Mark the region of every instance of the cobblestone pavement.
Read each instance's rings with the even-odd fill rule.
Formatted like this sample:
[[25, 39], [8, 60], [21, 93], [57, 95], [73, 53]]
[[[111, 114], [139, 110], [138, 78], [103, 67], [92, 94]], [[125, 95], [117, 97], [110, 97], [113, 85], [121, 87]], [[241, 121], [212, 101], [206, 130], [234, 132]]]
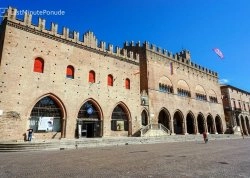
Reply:
[[22, 178], [51, 177], [55, 178], [92, 177], [120, 177], [124, 178], [129, 177], [181, 177], [185, 178], [206, 177], [250, 177], [250, 139], [235, 139], [233, 140], [227, 140], [211, 141], [207, 144], [200, 142], [166, 143], [138, 145], [128, 145], [111, 147], [93, 148], [87, 148], [75, 150], [47, 151], [16, 153], [0, 153], [0, 178], [10, 178], [15, 177]]

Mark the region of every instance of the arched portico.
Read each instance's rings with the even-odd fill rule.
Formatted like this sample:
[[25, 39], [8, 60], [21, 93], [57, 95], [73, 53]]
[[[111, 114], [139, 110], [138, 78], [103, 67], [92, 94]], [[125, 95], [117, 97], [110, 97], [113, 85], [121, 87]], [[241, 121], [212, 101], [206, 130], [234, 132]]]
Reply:
[[246, 125], [248, 132], [249, 133], [250, 133], [250, 129], [249, 120], [247, 116], [245, 116]]
[[[56, 96], [50, 93], [42, 96], [36, 101], [36, 103], [32, 109], [30, 115], [29, 124], [29, 128], [32, 128], [35, 133], [43, 133], [43, 135], [46, 135], [54, 132], [59, 133], [61, 133], [61, 138], [65, 138], [66, 128], [66, 111], [64, 106], [61, 100]], [[53, 138], [55, 138], [53, 134], [50, 135], [53, 135], [52, 139]], [[35, 135], [38, 137], [39, 139], [39, 135]]]
[[78, 138], [85, 137], [89, 138], [90, 137], [101, 137], [103, 134], [103, 121], [102, 123], [103, 117], [100, 106], [99, 105], [94, 99], [87, 99], [82, 105], [78, 113], [77, 120], [77, 126], [76, 131], [77, 131], [76, 135]]
[[240, 118], [242, 131], [243, 131], [244, 135], [248, 135], [248, 134], [245, 121], [243, 116], [241, 114]]
[[207, 129], [208, 133], [213, 134], [215, 134], [215, 128], [214, 121], [211, 115], [209, 114], [207, 117]]
[[196, 130], [195, 116], [194, 115], [192, 112], [189, 112], [186, 117], [186, 121], [187, 133], [190, 134], [196, 134], [197, 131]]
[[183, 115], [181, 111], [177, 110], [174, 114], [173, 121], [174, 133], [177, 134], [185, 134], [184, 125], [184, 119]]
[[222, 122], [221, 118], [217, 115], [215, 118], [216, 129], [218, 134], [223, 134], [223, 131]]
[[205, 125], [205, 119], [203, 115], [204, 114], [199, 113], [197, 119], [198, 133], [200, 133], [200, 134], [207, 131]]
[[171, 130], [171, 122], [170, 115], [167, 109], [165, 108], [164, 108], [159, 112], [158, 119], [158, 123], [162, 124], [163, 125], [168, 129]]

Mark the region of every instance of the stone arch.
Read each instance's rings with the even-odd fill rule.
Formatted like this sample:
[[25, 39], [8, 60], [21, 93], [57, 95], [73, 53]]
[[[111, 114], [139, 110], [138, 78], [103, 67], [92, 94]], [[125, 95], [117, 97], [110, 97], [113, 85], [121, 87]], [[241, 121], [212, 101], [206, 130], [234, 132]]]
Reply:
[[207, 129], [208, 133], [213, 134], [215, 134], [214, 120], [211, 114], [210, 113], [207, 117]]
[[99, 104], [96, 100], [92, 98], [89, 98], [85, 100], [81, 103], [79, 103], [81, 104], [77, 106], [80, 106], [77, 108], [80, 108], [85, 104], [83, 103], [90, 102], [98, 109], [99, 113], [98, 112], [100, 120], [103, 120], [103, 113], [102, 109]]
[[178, 111], [175, 111], [173, 118], [173, 123], [174, 133], [177, 134], [182, 134], [186, 133], [184, 131], [184, 118], [182, 112], [180, 110], [176, 110]]
[[217, 115], [215, 118], [215, 122], [216, 128], [218, 134], [223, 134], [223, 129], [222, 122], [221, 118]]
[[181, 80], [178, 81], [177, 86], [177, 94], [180, 96], [187, 97], [191, 97], [191, 95], [190, 88], [186, 81], [185, 81], [181, 79]]
[[144, 127], [145, 126], [149, 124], [149, 120], [148, 117], [149, 119], [148, 111], [144, 108], [141, 113], [141, 123]]
[[119, 121], [124, 122], [124, 131], [126, 131], [128, 132], [128, 136], [131, 136], [132, 134], [132, 130], [131, 115], [130, 111], [125, 103], [121, 102], [118, 102], [115, 106], [112, 112], [111, 117], [111, 130], [115, 131], [117, 129], [113, 129], [116, 127], [116, 128], [118, 127], [120, 123]]
[[[65, 139], [66, 131], [66, 122], [67, 114], [65, 106], [61, 99], [52, 93], [48, 93], [41, 96], [34, 101], [31, 108], [29, 112], [30, 114], [29, 126], [36, 132], [40, 129], [39, 127], [39, 123], [43, 123], [51, 117], [53, 125], [51, 129], [52, 132], [57, 132], [61, 133], [60, 137]], [[46, 128], [49, 129], [51, 128]]]
[[177, 84], [177, 88], [180, 88], [185, 90], [190, 91], [190, 87], [189, 86], [185, 80], [180, 79]]
[[200, 85], [196, 85], [195, 90], [195, 92], [201, 94], [206, 95], [206, 93], [204, 87]]
[[248, 132], [249, 134], [250, 132], [250, 126], [249, 119], [246, 115], [245, 117], [246, 125]]
[[217, 95], [215, 91], [211, 89], [208, 91], [209, 99], [210, 100], [208, 101], [213, 102], [217, 103], [218, 102], [217, 97]]
[[241, 114], [240, 118], [242, 131], [243, 131], [244, 135], [247, 135], [247, 132], [244, 118]]
[[165, 108], [162, 108], [159, 113], [158, 118], [158, 123], [162, 124], [163, 125], [168, 129], [171, 130], [171, 119], [169, 111]]
[[93, 98], [89, 98], [83, 102], [79, 108], [80, 108], [77, 115], [76, 134], [75, 133], [76, 137], [101, 137], [103, 134], [103, 113], [101, 108], [97, 101], [96, 102]]
[[159, 81], [159, 83], [161, 83], [171, 86], [173, 85], [171, 81], [168, 77], [164, 76], [162, 76]]
[[196, 134], [197, 130], [196, 132], [196, 125], [195, 118], [194, 114], [190, 111], [189, 111], [186, 117], [186, 121], [187, 133], [190, 134]]
[[240, 119], [238, 115], [236, 117], [236, 124], [239, 128], [240, 126]]
[[173, 85], [171, 81], [168, 77], [164, 76], [162, 76], [159, 81], [158, 83], [159, 85], [159, 90], [165, 92], [173, 93]]
[[216, 97], [217, 99], [217, 95], [215, 91], [211, 89], [208, 91], [209, 96]]
[[199, 113], [197, 117], [198, 134], [199, 133], [202, 134], [200, 133], [206, 132], [205, 121], [204, 115], [201, 113]]

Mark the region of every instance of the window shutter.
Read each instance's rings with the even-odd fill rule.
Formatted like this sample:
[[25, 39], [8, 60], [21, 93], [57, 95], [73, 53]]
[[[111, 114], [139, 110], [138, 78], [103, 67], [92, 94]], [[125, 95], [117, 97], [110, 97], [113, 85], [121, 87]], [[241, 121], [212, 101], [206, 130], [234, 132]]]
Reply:
[[34, 62], [34, 66], [33, 71], [36, 72], [43, 73], [44, 63], [44, 62], [42, 58], [36, 58]]

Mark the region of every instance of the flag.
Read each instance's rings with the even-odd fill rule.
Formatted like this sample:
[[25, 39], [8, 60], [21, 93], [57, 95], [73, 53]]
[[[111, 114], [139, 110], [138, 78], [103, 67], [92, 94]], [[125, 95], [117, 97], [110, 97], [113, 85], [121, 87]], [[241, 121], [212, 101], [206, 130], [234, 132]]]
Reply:
[[224, 57], [224, 56], [220, 49], [216, 48], [213, 48], [213, 50], [222, 60]]

